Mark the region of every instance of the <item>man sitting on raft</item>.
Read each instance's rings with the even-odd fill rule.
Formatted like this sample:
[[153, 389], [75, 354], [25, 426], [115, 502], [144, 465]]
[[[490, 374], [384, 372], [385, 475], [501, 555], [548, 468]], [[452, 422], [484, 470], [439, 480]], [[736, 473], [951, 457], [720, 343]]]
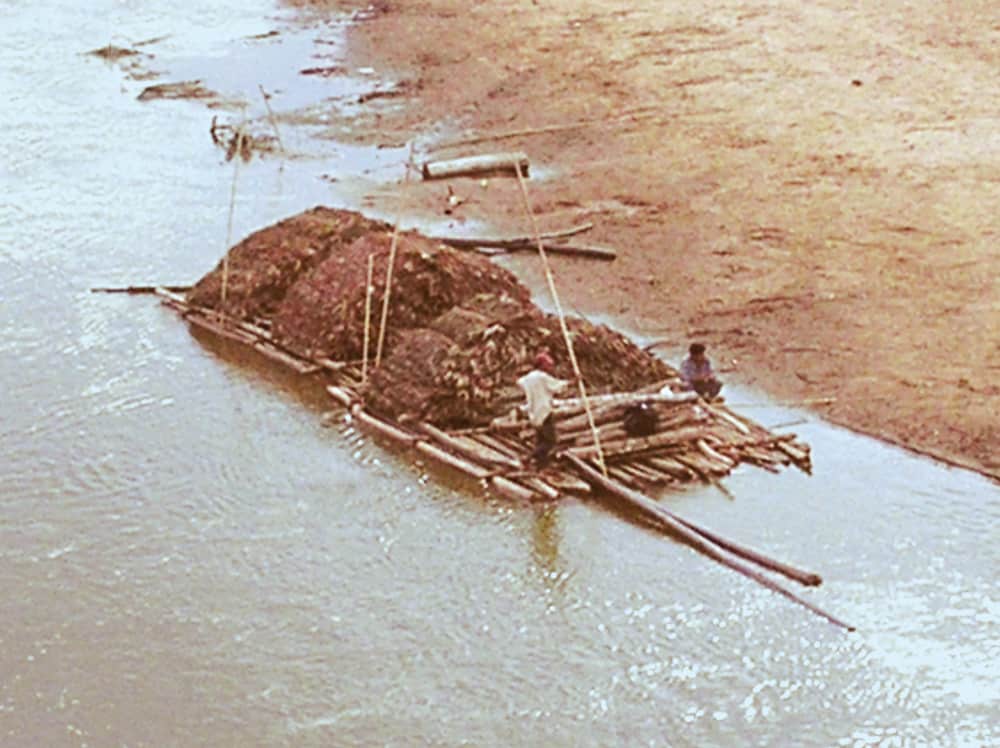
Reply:
[[712, 400], [718, 395], [722, 388], [722, 384], [716, 377], [710, 361], [705, 353], [706, 349], [704, 344], [696, 342], [691, 344], [689, 348], [689, 354], [683, 361], [680, 368], [680, 374], [686, 390], [692, 390], [707, 400]]

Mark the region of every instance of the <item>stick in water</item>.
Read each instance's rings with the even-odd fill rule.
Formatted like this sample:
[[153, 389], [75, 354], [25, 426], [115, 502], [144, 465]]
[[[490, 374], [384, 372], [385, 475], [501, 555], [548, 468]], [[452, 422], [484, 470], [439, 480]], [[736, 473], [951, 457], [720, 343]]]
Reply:
[[221, 304], [225, 304], [227, 296], [229, 268], [229, 251], [232, 241], [232, 234], [233, 220], [239, 170], [239, 165], [241, 158], [245, 119], [245, 109], [244, 111], [244, 120], [237, 129], [236, 144], [236, 154], [234, 160], [234, 168], [227, 225], [227, 231], [225, 252], [223, 260], [223, 274], [221, 292]]
[[283, 156], [287, 159], [287, 152], [283, 144], [273, 111], [270, 106], [269, 101], [270, 95], [266, 93], [262, 85], [258, 84], [258, 85], [268, 116], [271, 125], [274, 130], [277, 141]]

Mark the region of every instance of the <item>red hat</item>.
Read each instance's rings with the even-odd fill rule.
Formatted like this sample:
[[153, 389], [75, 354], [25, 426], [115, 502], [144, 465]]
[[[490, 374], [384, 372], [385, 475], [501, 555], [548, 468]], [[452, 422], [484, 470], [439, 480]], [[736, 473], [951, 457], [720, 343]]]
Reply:
[[550, 372], [554, 367], [554, 362], [551, 356], [545, 350], [536, 355], [534, 363], [535, 368]]

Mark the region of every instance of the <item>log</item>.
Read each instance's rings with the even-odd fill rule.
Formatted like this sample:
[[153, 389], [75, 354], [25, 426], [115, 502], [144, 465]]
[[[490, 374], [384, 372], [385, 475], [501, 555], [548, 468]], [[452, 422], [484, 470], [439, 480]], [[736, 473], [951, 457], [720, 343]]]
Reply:
[[668, 482], [668, 478], [661, 473], [650, 469], [639, 463], [630, 462], [620, 464], [619, 467], [627, 472], [640, 481], [654, 486], [663, 484]]
[[550, 485], [560, 491], [579, 494], [587, 494], [591, 492], [591, 487], [589, 483], [575, 475], [569, 472], [560, 470], [554, 473], [551, 469], [547, 469], [545, 475], [545, 481]]
[[422, 432], [428, 435], [449, 449], [458, 453], [464, 457], [478, 463], [487, 463], [491, 465], [509, 468], [516, 470], [522, 470], [524, 466], [520, 461], [512, 459], [506, 455], [478, 443], [466, 437], [454, 436], [428, 423], [421, 423], [419, 427]]
[[[629, 437], [622, 423], [611, 422], [598, 427], [598, 437], [602, 444], [619, 441]], [[592, 431], [584, 430], [578, 430], [566, 435], [557, 432], [557, 442], [576, 447], [594, 445], [594, 436]]]
[[[615, 399], [597, 407], [593, 412], [594, 422], [598, 425], [623, 419], [626, 408], [633, 403], [649, 402], [653, 405], [661, 419], [659, 430], [670, 428], [673, 424], [705, 420], [705, 416], [694, 410], [689, 401], [676, 401], [648, 395], [625, 396], [615, 395]], [[567, 406], [563, 411], [563, 418], [560, 420], [557, 409], [557, 426], [567, 432], [578, 431], [585, 428], [589, 430], [589, 423], [585, 414]]]
[[434, 459], [469, 476], [480, 480], [490, 477], [490, 471], [483, 467], [448, 452], [426, 441], [416, 441], [415, 446], [417, 450]]
[[[537, 240], [531, 236], [521, 236], [505, 238], [487, 237], [440, 237], [429, 237], [435, 241], [457, 248], [470, 248], [485, 247], [510, 250], [537, 247]], [[549, 239], [564, 238], [588, 231], [593, 228], [593, 223], [586, 223], [567, 229], [541, 233], [542, 241]]]
[[533, 491], [503, 476], [493, 476], [488, 481], [491, 488], [503, 497], [517, 501], [530, 502], [535, 501], [538, 495]]
[[[546, 253], [586, 257], [608, 261], [617, 260], [617, 251], [609, 248], [592, 245], [559, 244], [543, 242], [542, 247]], [[501, 254], [530, 251], [537, 251], [537, 244], [532, 246], [520, 245], [508, 248], [493, 248], [482, 246], [466, 246], [454, 247], [458, 249], [471, 249], [491, 257]]]
[[[617, 257], [617, 250], [601, 246], [542, 242], [543, 249], [546, 253], [586, 257], [607, 261], [614, 261]], [[537, 244], [534, 248], [526, 247], [519, 247], [509, 250], [513, 252], [537, 249]]]
[[207, 318], [195, 313], [190, 313], [185, 315], [185, 319], [191, 324], [221, 337], [239, 342], [248, 345], [253, 345], [257, 342], [255, 337], [245, 331], [212, 321]]
[[801, 450], [796, 446], [789, 444], [786, 442], [779, 442], [777, 445], [779, 449], [791, 458], [797, 464], [801, 462], [807, 464], [810, 462], [810, 457], [807, 451]]
[[[697, 401], [696, 393], [662, 394], [655, 392], [619, 392], [593, 396], [589, 398], [591, 406], [619, 405], [623, 407], [635, 403], [667, 404], [692, 403]], [[583, 408], [582, 401], [577, 397], [572, 398], [555, 399], [553, 403], [555, 412], [579, 410]]]
[[[702, 437], [704, 433], [700, 427], [687, 427], [673, 431], [661, 432], [649, 437], [638, 437], [615, 441], [601, 446], [605, 456], [621, 456], [653, 450], [659, 448], [682, 445], [687, 442], [693, 442]], [[582, 458], [589, 458], [596, 455], [596, 446], [573, 447], [563, 450], [563, 453]]]
[[720, 476], [729, 474], [730, 468], [719, 463], [713, 460], [708, 459], [699, 451], [694, 450], [670, 455], [675, 460], [691, 469], [703, 480], [709, 483], [713, 482], [713, 476]]
[[736, 461], [719, 453], [710, 446], [705, 439], [699, 439], [696, 443], [700, 451], [708, 458], [726, 466], [727, 471], [732, 469], [736, 465]]
[[646, 472], [652, 476], [656, 476], [656, 482], [660, 484], [665, 484], [672, 485], [679, 482], [678, 477], [672, 472], [660, 469], [654, 465], [649, 459], [633, 463], [634, 466]]
[[169, 287], [158, 286], [154, 288], [154, 293], [161, 298], [168, 302], [179, 305], [180, 305], [187, 309], [188, 306], [184, 292], [178, 291]]
[[285, 351], [267, 342], [258, 340], [253, 337], [252, 342], [253, 348], [263, 355], [294, 370], [300, 374], [307, 375], [319, 371], [321, 367], [317, 364], [304, 360]]
[[716, 416], [732, 426], [743, 435], [751, 435], [751, 429], [743, 422], [723, 409], [722, 408], [714, 407], [708, 404], [702, 406], [710, 413]]
[[408, 447], [413, 445], [418, 440], [416, 436], [390, 423], [376, 417], [364, 410], [360, 403], [355, 403], [351, 408], [351, 412], [355, 419], [367, 430]]
[[[830, 622], [849, 631], [855, 631], [854, 627], [844, 622], [797, 595], [770, 578], [741, 562], [733, 551], [725, 549], [717, 542], [690, 527], [688, 523], [679, 521], [673, 513], [666, 511], [650, 498], [608, 478], [576, 457], [566, 456], [567, 460], [590, 481], [621, 500], [647, 518], [667, 529], [691, 547], [718, 562], [799, 604]], [[730, 547], [739, 547], [732, 543]]]
[[522, 479], [527, 486], [548, 499], [554, 501], [560, 498], [560, 491], [540, 478], [535, 476]]
[[116, 287], [97, 287], [89, 289], [93, 293], [113, 293], [136, 294], [157, 294], [158, 290], [162, 289], [171, 293], [178, 294], [186, 293], [191, 289], [191, 285], [132, 285], [134, 286]]
[[345, 407], [350, 408], [358, 399], [355, 395], [348, 390], [338, 386], [331, 385], [326, 387], [327, 392], [335, 399], [344, 405]]
[[251, 322], [244, 320], [233, 320], [236, 325], [242, 329], [256, 336], [262, 340], [273, 344], [271, 331]]
[[426, 180], [468, 176], [483, 176], [494, 175], [517, 176], [519, 168], [521, 174], [527, 176], [529, 167], [529, 160], [526, 154], [519, 152], [486, 154], [447, 160], [425, 162], [422, 166], [422, 176]]
[[489, 434], [485, 433], [470, 433], [465, 435], [488, 447], [506, 456], [512, 460], [520, 462], [525, 453], [525, 450], [518, 451], [504, 441]]
[[339, 373], [349, 366], [349, 362], [333, 360], [327, 357], [316, 358], [316, 363], [328, 370]]
[[[608, 441], [622, 440], [629, 436], [625, 428], [624, 421], [625, 413], [622, 409], [602, 412], [599, 417], [595, 417], [595, 426], [602, 443]], [[567, 421], [556, 421], [557, 438], [560, 443], [575, 443], [577, 446], [594, 443], [594, 432], [586, 422], [581, 423], [575, 416]], [[683, 418], [659, 423], [657, 431], [663, 431], [676, 428], [692, 422], [687, 416]]]
[[684, 481], [690, 481], [699, 477], [693, 470], [674, 459], [668, 456], [648, 457], [647, 462], [657, 469], [677, 479]]
[[605, 466], [610, 477], [631, 488], [640, 489], [644, 487], [644, 483], [620, 466]]
[[[660, 510], [695, 532], [728, 551], [747, 560], [751, 561], [763, 567], [781, 574], [805, 586], [818, 586], [822, 584], [822, 577], [817, 573], [801, 569], [766, 555], [759, 551], [724, 537], [709, 529], [696, 524], [686, 519], [664, 507], [657, 505]], [[726, 491], [720, 483], [715, 485], [721, 490]]]

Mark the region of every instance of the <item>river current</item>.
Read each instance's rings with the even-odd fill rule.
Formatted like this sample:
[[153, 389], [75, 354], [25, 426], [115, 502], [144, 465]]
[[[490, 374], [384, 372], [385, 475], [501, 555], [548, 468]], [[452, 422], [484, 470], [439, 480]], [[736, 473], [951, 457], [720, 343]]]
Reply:
[[728, 397], [765, 426], [789, 423], [814, 448], [814, 475], [742, 469], [725, 482], [733, 498], [708, 487], [665, 498], [672, 509], [725, 534], [824, 574], [825, 584], [802, 594], [859, 628], [851, 635], [677, 544], [591, 504], [574, 500], [534, 509], [511, 505], [359, 434], [322, 394], [281, 369], [197, 334], [150, 296], [91, 294], [92, 286], [190, 282], [214, 266], [231, 240], [313, 205], [338, 201], [321, 174], [351, 167], [375, 182], [402, 154], [327, 145], [286, 164], [275, 156], [243, 165], [229, 226], [233, 171], [207, 134], [213, 113], [197, 102], [136, 100], [146, 84], [87, 52], [110, 43], [153, 53], [149, 65], [165, 82], [210, 74], [209, 87], [245, 97], [254, 116], [260, 116], [259, 83], [279, 109], [349, 92], [352, 82], [307, 79], [296, 72], [336, 55], [337, 24], [305, 24], [264, 0], [193, 3], [43, 0], [31, 4], [0, 0], [4, 37], [0, 50], [0, 383], [0, 745], [9, 746], [985, 746], [1000, 743], [998, 600], [1000, 489], [979, 477], [919, 459], [733, 386]]

